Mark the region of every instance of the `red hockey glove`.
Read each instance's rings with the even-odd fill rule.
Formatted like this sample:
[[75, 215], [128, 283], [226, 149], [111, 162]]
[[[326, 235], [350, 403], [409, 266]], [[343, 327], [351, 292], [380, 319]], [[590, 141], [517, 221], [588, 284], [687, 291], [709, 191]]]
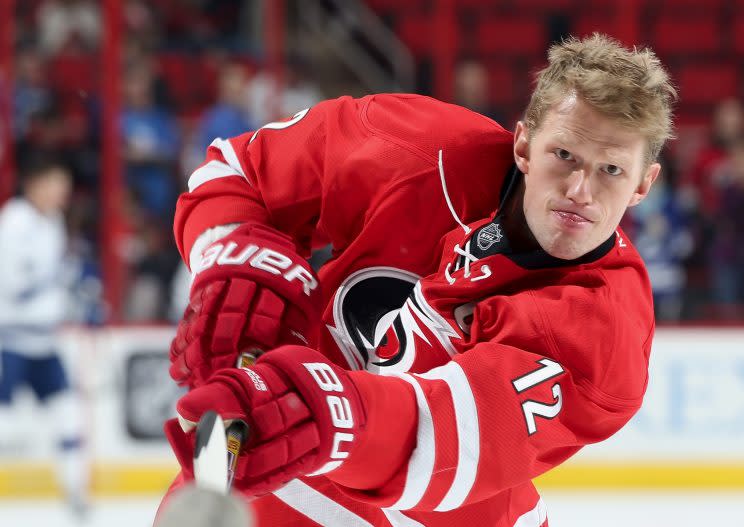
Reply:
[[[272, 491], [298, 476], [316, 472], [323, 473], [336, 469], [350, 457], [364, 432], [367, 418], [363, 399], [348, 372], [330, 363], [318, 352], [306, 347], [285, 346], [263, 355], [252, 368], [229, 368], [218, 371], [204, 386], [195, 389], [180, 399], [177, 408], [182, 423], [186, 420], [192, 426], [207, 410], [215, 410], [225, 419], [242, 419], [249, 425], [249, 438], [235, 470], [233, 486], [247, 494], [256, 495]], [[169, 439], [187, 477], [192, 477], [193, 432], [183, 433], [172, 420], [166, 427]]]
[[289, 238], [267, 227], [255, 224], [245, 224], [211, 245], [204, 251], [190, 295], [190, 300], [170, 349], [170, 376], [181, 385], [200, 386], [215, 370], [234, 366], [240, 353], [244, 351], [272, 349], [282, 344], [299, 344], [312, 345], [316, 342], [320, 316], [320, 294], [316, 277], [306, 261], [299, 256]]

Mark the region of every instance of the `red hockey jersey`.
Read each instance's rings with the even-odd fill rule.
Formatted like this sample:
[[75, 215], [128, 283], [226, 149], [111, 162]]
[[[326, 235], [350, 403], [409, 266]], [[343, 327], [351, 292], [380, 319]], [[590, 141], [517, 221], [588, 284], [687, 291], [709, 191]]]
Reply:
[[[558, 260], [541, 251], [520, 254], [511, 250], [500, 215], [500, 205], [522, 177], [513, 167], [512, 135], [491, 120], [459, 107], [416, 95], [376, 95], [361, 99], [343, 98], [322, 103], [291, 118], [229, 140], [214, 140], [204, 164], [191, 175], [188, 191], [179, 198], [174, 230], [179, 248], [186, 261], [196, 238], [210, 226], [259, 220], [293, 236], [305, 253], [316, 243], [332, 243], [334, 257], [318, 272], [326, 305], [319, 349], [339, 365], [399, 377], [413, 386], [418, 413], [407, 417], [417, 422], [415, 448], [407, 463], [386, 484], [369, 489], [366, 476], [375, 471], [375, 459], [366, 460], [355, 475], [303, 477], [254, 502], [260, 525], [540, 527], [547, 524], [546, 509], [530, 480], [566, 460], [584, 445], [603, 440], [621, 428], [640, 407], [647, 380], [648, 359], [654, 326], [650, 287], [642, 261], [621, 231], [578, 261]], [[377, 422], [380, 448], [398, 449], [406, 439]]]

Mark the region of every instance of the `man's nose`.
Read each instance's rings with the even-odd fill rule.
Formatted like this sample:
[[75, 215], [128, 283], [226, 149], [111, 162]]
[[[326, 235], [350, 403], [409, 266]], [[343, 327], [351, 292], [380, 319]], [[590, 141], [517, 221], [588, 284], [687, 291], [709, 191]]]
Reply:
[[583, 169], [572, 171], [568, 181], [568, 189], [566, 195], [567, 198], [578, 204], [586, 204], [591, 203], [592, 199], [591, 187], [589, 174]]

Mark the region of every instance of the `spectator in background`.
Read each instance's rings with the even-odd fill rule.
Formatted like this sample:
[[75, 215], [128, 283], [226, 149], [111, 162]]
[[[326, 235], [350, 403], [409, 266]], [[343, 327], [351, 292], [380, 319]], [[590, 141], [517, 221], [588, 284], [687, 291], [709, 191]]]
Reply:
[[129, 322], [163, 321], [168, 318], [169, 288], [180, 260], [172, 239], [172, 233], [162, 221], [150, 218], [145, 214], [134, 212], [136, 224], [134, 226], [136, 235], [130, 248], [130, 270], [133, 275], [128, 286], [124, 317]]
[[254, 130], [259, 126], [252, 118], [248, 111], [244, 93], [248, 80], [247, 70], [243, 65], [236, 63], [225, 63], [219, 71], [218, 88], [218, 98], [215, 104], [206, 111], [198, 126], [197, 139], [197, 146], [200, 158], [202, 157], [207, 148], [215, 138], [225, 138], [237, 136], [248, 130]]
[[712, 181], [716, 191], [716, 200], [717, 206], [710, 219], [716, 227], [712, 231], [708, 254], [708, 263], [714, 301], [717, 305], [719, 317], [731, 319], [743, 316], [741, 305], [744, 301], [744, 138], [740, 138], [729, 147], [728, 155], [717, 165], [712, 174]]
[[64, 262], [67, 242], [63, 218], [71, 187], [71, 176], [65, 167], [55, 161], [39, 158], [24, 172], [22, 196], [9, 200], [0, 212], [0, 328], [0, 421], [6, 430], [14, 428], [9, 422], [10, 405], [17, 387], [28, 386], [49, 412], [46, 421], [53, 423], [58, 442], [59, 478], [68, 500], [76, 514], [86, 510], [87, 470], [84, 457], [79, 403], [70, 384], [59, 354], [56, 332], [65, 318], [68, 307], [68, 292], [62, 279], [65, 274]]
[[16, 61], [16, 76], [14, 80], [14, 93], [13, 114], [14, 134], [16, 141], [24, 142], [30, 134], [33, 121], [35, 117], [49, 112], [54, 105], [54, 96], [47, 77], [45, 60], [36, 48], [30, 47], [19, 51]]
[[151, 70], [146, 64], [137, 64], [130, 67], [126, 75], [124, 85], [125, 104], [122, 114], [122, 126], [127, 184], [147, 213], [162, 219], [170, 218], [174, 206], [177, 189], [175, 176], [179, 145], [179, 134], [176, 122], [169, 113], [155, 105], [153, 90], [153, 78]]
[[151, 5], [147, 2], [143, 0], [127, 0], [123, 9], [123, 14], [127, 35], [127, 44], [136, 43], [136, 45], [149, 49], [154, 49], [160, 44], [162, 37], [158, 21]]
[[59, 53], [73, 50], [80, 51], [90, 51], [97, 47], [101, 31], [101, 23], [98, 3], [90, 0], [46, 0], [41, 6], [38, 15], [38, 32], [42, 49], [48, 55], [55, 55]]
[[691, 189], [696, 193], [701, 211], [705, 216], [710, 216], [716, 210], [718, 191], [712, 181], [714, 172], [721, 161], [727, 157], [730, 147], [744, 136], [744, 105], [737, 99], [726, 99], [718, 104], [714, 113], [708, 145], [701, 149], [686, 178]]
[[693, 237], [689, 229], [687, 214], [674, 189], [666, 179], [660, 179], [653, 190], [639, 206], [628, 211], [635, 231], [633, 238], [634, 244], [645, 262], [652, 286], [655, 312], [657, 320], [676, 321], [680, 320], [682, 313], [686, 280], [685, 260], [693, 250]]
[[13, 103], [14, 135], [17, 147], [17, 155], [19, 159], [34, 155], [35, 151], [42, 150], [48, 152], [60, 152], [69, 140], [70, 129], [65, 126], [64, 118], [61, 111], [59, 98], [49, 78], [46, 59], [36, 48], [28, 47], [19, 53]]
[[72, 168], [76, 176], [92, 181], [91, 173], [98, 170], [89, 168], [96, 163], [92, 160], [95, 156], [89, 141], [91, 126], [89, 120], [92, 115], [88, 114], [85, 103], [88, 99], [75, 94], [75, 104], [71, 104], [55, 80], [59, 81], [59, 75], [50, 74], [50, 61], [35, 46], [28, 46], [21, 49], [18, 54], [13, 96], [13, 128], [16, 150], [16, 157], [21, 160], [35, 156], [38, 151], [52, 152]]
[[[731, 295], [736, 296], [733, 292], [726, 292], [727, 272], [725, 268], [720, 270], [724, 273], [719, 276], [716, 270], [720, 267], [714, 260], [727, 252], [721, 239], [730, 236], [722, 232], [729, 228], [724, 225], [720, 227], [715, 223], [719, 217], [719, 200], [722, 196], [720, 185], [722, 172], [730, 172], [729, 150], [744, 136], [744, 107], [740, 100], [731, 98], [721, 101], [716, 107], [711, 123], [708, 142], [695, 157], [690, 169], [686, 172], [680, 191], [691, 205], [691, 228], [695, 241], [693, 253], [688, 260], [688, 302], [690, 310], [688, 314], [694, 317], [702, 317], [733, 316], [734, 307], [729, 305]], [[715, 309], [710, 313], [706, 308], [712, 301]], [[715, 305], [722, 302], [730, 307], [720, 309]]]
[[168, 37], [162, 42], [169, 51], [199, 52], [209, 47], [217, 46], [235, 52], [244, 51], [248, 41], [242, 31], [249, 10], [256, 10], [258, 3], [241, 0], [162, 0], [151, 3], [163, 31]]
[[324, 97], [315, 83], [311, 78], [307, 64], [300, 57], [291, 57], [287, 61], [284, 73], [284, 84], [281, 91], [277, 87], [277, 83], [270, 72], [262, 71], [253, 76], [246, 89], [249, 110], [255, 121], [262, 125], [268, 122], [291, 116], [304, 109], [313, 106]]
[[103, 297], [102, 282], [97, 242], [99, 234], [99, 226], [97, 222], [96, 211], [98, 200], [96, 194], [89, 189], [82, 192], [76, 192], [72, 199], [68, 214], [69, 249], [68, 254], [68, 260], [70, 265], [72, 289], [72, 305], [68, 316], [74, 323], [93, 326], [102, 325], [106, 319], [106, 310]]
[[[213, 29], [213, 39], [209, 45], [231, 50], [231, 52], [238, 53], [245, 51], [248, 40], [242, 32], [248, 15], [247, 11], [256, 9], [256, 3], [243, 0], [202, 0], [202, 17], [208, 19]], [[262, 8], [259, 4], [258, 9]]]
[[482, 114], [499, 122], [503, 122], [501, 113], [491, 102], [490, 96], [492, 89], [486, 67], [480, 61], [469, 59], [458, 64], [455, 70], [455, 103]]

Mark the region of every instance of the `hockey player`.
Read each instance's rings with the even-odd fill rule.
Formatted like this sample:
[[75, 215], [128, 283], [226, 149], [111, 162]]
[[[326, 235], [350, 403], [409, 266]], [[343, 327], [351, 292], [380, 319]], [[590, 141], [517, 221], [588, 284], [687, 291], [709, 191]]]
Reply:
[[32, 389], [38, 399], [46, 408], [57, 435], [59, 478], [69, 503], [76, 514], [82, 514], [86, 508], [87, 471], [82, 448], [79, 403], [70, 383], [58, 352], [57, 331], [64, 319], [68, 308], [63, 269], [67, 241], [63, 216], [71, 188], [71, 178], [67, 169], [55, 160], [40, 156], [29, 162], [22, 179], [22, 195], [8, 201], [0, 212], [0, 412], [3, 427], [9, 426], [8, 407], [17, 388], [25, 385]]
[[[657, 57], [649, 50], [629, 50], [604, 36], [553, 45], [523, 118], [511, 134], [492, 121], [468, 110], [417, 95], [382, 95], [326, 101], [287, 120], [228, 140], [216, 139], [179, 200], [174, 229], [179, 249], [195, 275], [189, 304], [171, 348], [171, 376], [192, 390], [178, 402], [179, 417], [165, 426], [183, 470], [174, 487], [192, 477], [193, 424], [206, 409], [247, 422], [252, 432], [235, 469], [234, 488], [251, 497], [260, 526], [439, 526], [546, 527], [546, 507], [530, 480], [562, 463], [586, 444], [602, 441], [620, 429], [641, 406], [654, 325], [650, 287], [642, 260], [618, 226], [624, 211], [644, 199], [659, 173], [658, 153], [671, 133], [671, 104], [677, 95]], [[333, 245], [333, 258], [314, 276], [304, 260], [314, 242]], [[232, 368], [243, 351], [264, 352], [253, 367]]]

